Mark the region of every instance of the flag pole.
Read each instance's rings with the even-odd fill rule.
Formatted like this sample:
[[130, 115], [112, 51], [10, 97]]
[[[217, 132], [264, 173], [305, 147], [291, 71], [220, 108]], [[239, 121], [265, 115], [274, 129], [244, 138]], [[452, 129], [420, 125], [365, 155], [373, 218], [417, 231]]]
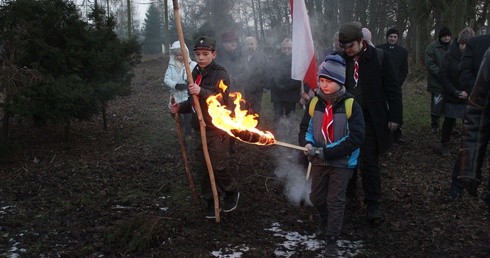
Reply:
[[[220, 217], [219, 210], [220, 212], [219, 202], [216, 184], [213, 170], [212, 165], [209, 154], [206, 135], [206, 125], [203, 118], [202, 111], [199, 101], [198, 95], [192, 95], [197, 115], [199, 120], [201, 140], [203, 148], [203, 151], [209, 175], [212, 190], [214, 203], [215, 213], [215, 218], [216, 222], [220, 222]], [[179, 9], [178, 0], [172, 0], [173, 2], [174, 16], [176, 24], [177, 32], [180, 44], [183, 54], [186, 72], [189, 84], [194, 83], [191, 72], [188, 58], [189, 56], [186, 49], [184, 39]]]

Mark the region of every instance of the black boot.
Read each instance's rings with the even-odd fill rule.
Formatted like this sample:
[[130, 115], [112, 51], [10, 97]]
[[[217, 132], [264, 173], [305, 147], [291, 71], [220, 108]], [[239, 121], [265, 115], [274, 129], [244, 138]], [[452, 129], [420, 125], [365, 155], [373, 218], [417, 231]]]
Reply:
[[339, 248], [337, 244], [337, 237], [328, 236], [327, 235], [325, 239], [326, 243], [326, 247], [324, 253], [324, 257], [339, 257]]

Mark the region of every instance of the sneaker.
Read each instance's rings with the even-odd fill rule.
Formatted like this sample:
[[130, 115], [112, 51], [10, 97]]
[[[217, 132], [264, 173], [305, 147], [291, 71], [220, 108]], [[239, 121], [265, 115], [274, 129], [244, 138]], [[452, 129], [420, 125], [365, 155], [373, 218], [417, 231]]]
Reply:
[[327, 236], [326, 239], [326, 247], [324, 253], [324, 257], [338, 257], [339, 255], [339, 248], [337, 244], [337, 238], [335, 237]]
[[[215, 214], [215, 210], [214, 201], [212, 200], [208, 200], [207, 203], [207, 207], [205, 213], [205, 218], [210, 219], [214, 219], [216, 218]], [[221, 206], [219, 211], [221, 212]]]
[[374, 221], [378, 220], [382, 218], [382, 214], [381, 213], [379, 204], [368, 204], [367, 209], [367, 217], [368, 221]]
[[236, 209], [240, 197], [240, 193], [236, 190], [231, 192], [226, 192], [226, 196], [224, 198], [224, 203], [223, 208], [224, 212], [230, 212]]

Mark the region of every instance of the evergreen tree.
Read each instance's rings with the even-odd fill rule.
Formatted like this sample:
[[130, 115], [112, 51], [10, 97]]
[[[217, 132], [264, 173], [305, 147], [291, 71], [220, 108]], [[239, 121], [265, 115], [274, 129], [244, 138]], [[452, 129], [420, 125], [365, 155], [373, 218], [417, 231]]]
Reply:
[[163, 18], [162, 14], [154, 4], [151, 4], [146, 14], [146, 17], [144, 21], [143, 35], [144, 39], [143, 44], [143, 53], [148, 54], [153, 54], [161, 52], [162, 45], [164, 42]]
[[136, 41], [121, 42], [113, 32], [114, 22], [113, 17], [105, 17], [100, 8], [95, 8], [90, 17], [92, 22], [88, 23], [81, 20], [75, 5], [71, 2], [60, 0], [18, 0], [10, 2], [0, 10], [0, 30], [4, 33], [0, 35], [1, 42], [5, 42], [4, 47], [3, 71], [20, 71], [16, 74], [4, 73], [0, 76], [0, 92], [6, 93], [8, 101], [2, 104], [8, 118], [15, 115], [31, 118], [38, 124], [52, 123], [65, 125], [67, 129], [73, 119], [86, 120], [104, 110], [108, 101], [118, 96], [130, 94], [131, 68], [139, 59], [139, 46]]

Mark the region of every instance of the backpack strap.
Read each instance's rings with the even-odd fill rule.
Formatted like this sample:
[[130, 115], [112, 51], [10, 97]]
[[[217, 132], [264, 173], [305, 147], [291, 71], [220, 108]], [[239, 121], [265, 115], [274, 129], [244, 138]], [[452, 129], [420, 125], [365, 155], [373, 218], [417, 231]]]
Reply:
[[[345, 112], [348, 119], [350, 118], [352, 114], [352, 110], [354, 99], [353, 97], [345, 99], [344, 103], [345, 107]], [[315, 107], [318, 101], [318, 97], [316, 96], [311, 99], [309, 106], [309, 111], [310, 117], [312, 117], [315, 109]]]
[[352, 114], [352, 109], [354, 100], [355, 99], [351, 97], [351, 98], [344, 99], [346, 100], [344, 101], [345, 107], [345, 113], [348, 120], [350, 118]]
[[309, 107], [309, 111], [310, 117], [313, 117], [314, 112], [315, 108], [316, 105], [318, 101], [318, 97], [316, 96], [314, 96], [310, 102]]

